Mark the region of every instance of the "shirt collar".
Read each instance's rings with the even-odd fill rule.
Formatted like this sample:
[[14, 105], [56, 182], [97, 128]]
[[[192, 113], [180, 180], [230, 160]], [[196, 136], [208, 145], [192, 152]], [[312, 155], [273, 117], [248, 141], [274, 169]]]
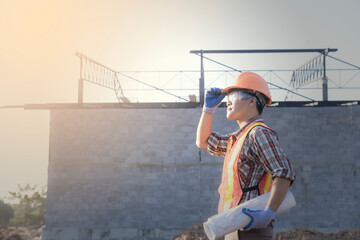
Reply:
[[244, 126], [240, 129], [233, 133], [232, 135], [237, 138], [242, 132], [245, 129], [250, 125], [255, 122], [264, 122], [263, 117], [260, 115], [256, 115], [258, 116], [255, 116], [248, 120], [248, 121], [245, 126]]

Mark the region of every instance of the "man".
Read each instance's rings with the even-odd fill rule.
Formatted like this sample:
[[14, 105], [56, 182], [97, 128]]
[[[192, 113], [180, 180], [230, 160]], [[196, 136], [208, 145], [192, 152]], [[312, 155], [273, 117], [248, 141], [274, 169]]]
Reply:
[[[257, 74], [252, 72], [245, 72], [240, 74], [233, 85], [224, 89], [212, 88], [206, 92], [205, 101], [203, 112], [198, 125], [196, 144], [200, 149], [207, 150], [212, 156], [225, 156], [223, 168], [222, 181], [218, 189], [220, 197], [218, 211], [220, 213], [271, 190], [270, 198], [265, 209], [243, 209], [243, 213], [248, 215], [251, 219], [250, 223], [245, 227], [225, 236], [226, 240], [239, 239], [273, 239], [273, 223], [276, 211], [281, 204], [290, 186], [295, 179], [295, 175], [290, 161], [280, 146], [277, 134], [265, 124], [261, 115], [264, 107], [271, 104], [271, 97], [269, 88], [265, 80]], [[240, 129], [234, 133], [223, 136], [211, 131], [213, 114], [226, 95], [228, 97], [227, 106], [227, 119], [237, 121]]]

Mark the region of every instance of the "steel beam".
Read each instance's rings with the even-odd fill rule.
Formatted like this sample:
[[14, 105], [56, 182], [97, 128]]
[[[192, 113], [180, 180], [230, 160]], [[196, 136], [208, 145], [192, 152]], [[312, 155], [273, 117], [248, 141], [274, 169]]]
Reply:
[[304, 53], [313, 52], [324, 53], [331, 52], [335, 52], [339, 49], [333, 48], [322, 48], [320, 49], [253, 49], [233, 50], [191, 50], [190, 53], [199, 54], [214, 54], [221, 53], [219, 54], [230, 53]]
[[83, 103], [83, 81], [82, 76], [83, 60], [81, 56], [80, 57], [80, 76], [78, 82], [78, 103], [81, 104]]
[[200, 57], [201, 65], [201, 73], [199, 81], [199, 98], [200, 106], [203, 106], [204, 104], [205, 99], [204, 94], [205, 83], [204, 76], [204, 72], [203, 57], [203, 53], [201, 49], [201, 59]]
[[326, 59], [327, 53], [326, 53], [324, 54], [323, 55], [323, 68], [324, 76], [322, 80], [322, 89], [323, 97], [323, 101], [328, 101], [328, 81], [326, 73]]

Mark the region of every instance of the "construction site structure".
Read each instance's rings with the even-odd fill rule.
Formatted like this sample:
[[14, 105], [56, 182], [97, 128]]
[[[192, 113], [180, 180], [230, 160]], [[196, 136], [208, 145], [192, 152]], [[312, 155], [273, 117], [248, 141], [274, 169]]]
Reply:
[[[274, 101], [273, 106], [279, 105], [279, 102], [290, 102], [290, 95], [298, 97], [296, 101], [311, 105], [325, 105], [329, 100], [329, 89], [338, 91], [360, 89], [359, 81], [355, 81], [360, 72], [360, 67], [332, 56], [328, 54], [339, 50], [335, 48], [319, 48], [315, 49], [256, 49], [234, 50], [191, 50], [190, 53], [200, 56], [200, 71], [191, 70], [175, 71], [116, 71], [88, 57], [81, 53], [76, 53], [80, 60], [80, 76], [78, 82], [78, 104], [84, 104], [84, 81], [94, 84], [113, 90], [116, 97], [116, 102], [121, 103], [130, 104], [149, 101], [139, 100], [140, 93], [148, 91], [158, 91], [174, 98], [174, 102], [195, 102], [201, 107], [204, 102], [204, 96], [205, 90], [215, 83], [222, 85], [229, 78], [234, 79], [236, 74], [246, 71], [252, 71], [259, 72], [267, 81], [273, 91], [279, 90], [286, 94], [283, 101]], [[256, 53], [260, 54], [279, 53], [288, 53], [292, 54], [301, 53], [317, 53], [319, 54], [301, 66], [294, 70], [289, 69], [251, 70], [237, 69], [215, 60], [206, 56], [210, 54], [242, 54]], [[327, 58], [330, 58], [352, 67], [353, 68], [327, 68]], [[208, 60], [230, 70], [205, 70], [204, 65], [204, 60]], [[322, 95], [321, 99], [308, 96], [304, 90], [314, 90], [316, 89], [322, 89]], [[205, 84], [205, 73], [220, 76], [215, 76], [215, 80], [211, 79], [210, 84]], [[283, 77], [279, 77], [280, 73], [291, 73], [291, 77], [288, 81]], [[136, 87], [124, 87], [126, 80], [136, 83]], [[354, 102], [353, 99], [336, 99], [336, 101]], [[328, 77], [329, 72], [338, 75], [337, 79]], [[305, 86], [315, 82], [318, 86], [307, 88]], [[136, 91], [138, 97], [129, 97], [130, 93]], [[160, 75], [169, 75], [168, 79], [160, 79]], [[272, 75], [276, 77], [278, 81], [275, 82], [271, 80]], [[200, 77], [197, 82], [195, 74], [200, 73]], [[160, 100], [153, 101], [154, 102], [165, 102]], [[342, 75], [346, 75], [344, 82]], [[174, 87], [167, 87], [164, 85], [171, 85]], [[355, 86], [349, 84], [355, 82]], [[145, 87], [139, 88], [139, 84]], [[189, 93], [185, 96], [183, 92]], [[158, 84], [155, 83], [157, 78]]]

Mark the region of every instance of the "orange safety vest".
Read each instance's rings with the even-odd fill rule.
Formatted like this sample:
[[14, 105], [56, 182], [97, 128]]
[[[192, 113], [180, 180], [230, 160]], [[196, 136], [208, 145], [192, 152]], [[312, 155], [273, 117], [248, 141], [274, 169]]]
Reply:
[[[256, 122], [249, 125], [241, 134], [237, 139], [234, 145], [231, 148], [232, 142], [231, 137], [228, 142], [227, 150], [223, 166], [222, 181], [218, 189], [219, 194], [220, 198], [218, 206], [218, 212], [220, 213], [238, 205], [239, 202], [243, 193], [243, 190], [240, 185], [238, 174], [238, 161], [241, 150], [245, 139], [250, 130], [254, 127], [260, 125], [270, 129], [268, 126], [261, 122]], [[272, 185], [273, 181], [272, 182], [271, 174], [265, 172], [260, 181], [257, 188], [247, 188], [250, 189], [258, 189], [260, 195], [265, 193], [271, 190]]]

